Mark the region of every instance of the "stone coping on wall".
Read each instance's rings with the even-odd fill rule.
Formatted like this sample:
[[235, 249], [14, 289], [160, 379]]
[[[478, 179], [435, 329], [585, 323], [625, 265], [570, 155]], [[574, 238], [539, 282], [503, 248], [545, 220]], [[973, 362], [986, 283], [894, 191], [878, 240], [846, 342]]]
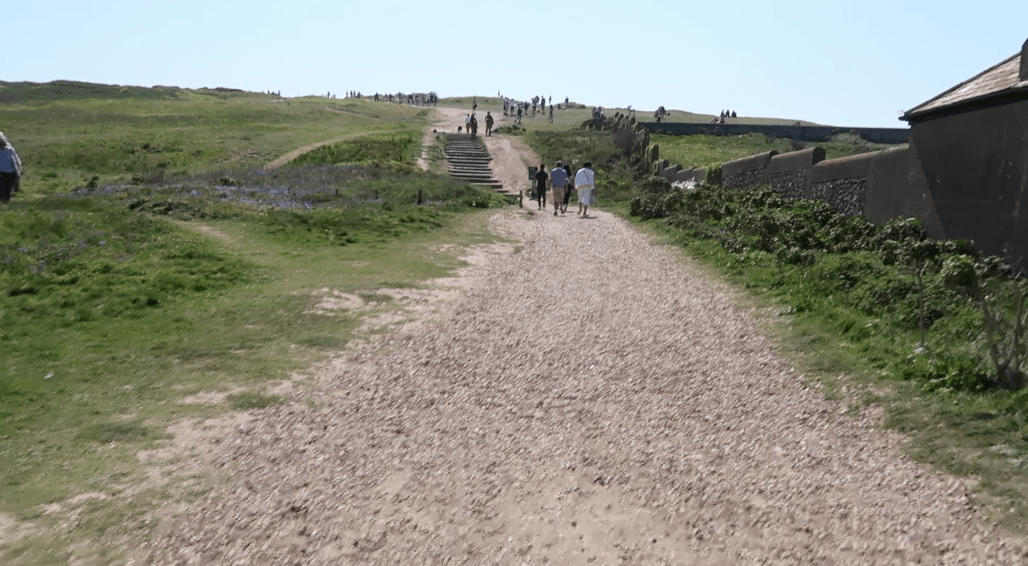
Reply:
[[741, 135], [756, 133], [771, 137], [812, 142], [824, 142], [839, 134], [852, 133], [872, 143], [896, 144], [909, 143], [909, 128], [879, 128], [819, 126], [773, 125], [688, 123], [656, 122], [637, 122], [640, 126], [653, 133], [662, 133], [672, 135], [694, 135], [701, 134], [722, 136]]
[[772, 151], [764, 152], [750, 156], [726, 162], [722, 164], [722, 175], [733, 175], [745, 172], [764, 170], [768, 165], [773, 157], [779, 154], [773, 150]]
[[822, 161], [811, 169], [811, 183], [814, 184], [844, 179], [865, 178], [871, 164], [880, 152], [872, 152], [846, 157]]
[[815, 147], [813, 148], [779, 154], [772, 157], [768, 166], [769, 173], [775, 173], [786, 171], [801, 169], [808, 169], [825, 160], [826, 156], [826, 151], [821, 147]]

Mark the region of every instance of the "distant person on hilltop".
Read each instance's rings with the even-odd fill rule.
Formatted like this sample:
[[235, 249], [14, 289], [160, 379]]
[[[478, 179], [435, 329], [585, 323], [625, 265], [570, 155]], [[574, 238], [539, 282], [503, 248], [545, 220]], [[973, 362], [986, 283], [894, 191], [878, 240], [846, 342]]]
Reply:
[[489, 111], [487, 111], [487, 114], [484, 120], [486, 127], [486, 133], [487, 137], [491, 136], [492, 128], [494, 123], [494, 119]]
[[517, 116], [515, 120], [516, 123], [520, 124], [522, 121], [522, 107], [520, 103], [517, 106]]
[[13, 147], [2, 133], [0, 133], [0, 202], [9, 202], [12, 194], [17, 188], [20, 180], [21, 172], [21, 161]]

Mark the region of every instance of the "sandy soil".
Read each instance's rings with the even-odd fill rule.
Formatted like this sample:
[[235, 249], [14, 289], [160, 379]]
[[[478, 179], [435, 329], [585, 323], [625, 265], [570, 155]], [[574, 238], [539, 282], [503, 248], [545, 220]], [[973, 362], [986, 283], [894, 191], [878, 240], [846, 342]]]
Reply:
[[[900, 437], [875, 431], [873, 411], [855, 418], [811, 388], [776, 355], [749, 319], [680, 262], [602, 209], [590, 219], [513, 210], [492, 217], [492, 228], [520, 243], [482, 251], [451, 285], [460, 290], [414, 324], [380, 337], [316, 370], [315, 386], [290, 389], [290, 403], [190, 428], [189, 441], [201, 456], [194, 465], [229, 474], [231, 481], [185, 512], [151, 547], [151, 564], [513, 564], [609, 565], [770, 564], [1025, 564], [1025, 548], [982, 527], [964, 481], [924, 471], [899, 453]], [[493, 155], [513, 175], [533, 159], [513, 145]]]

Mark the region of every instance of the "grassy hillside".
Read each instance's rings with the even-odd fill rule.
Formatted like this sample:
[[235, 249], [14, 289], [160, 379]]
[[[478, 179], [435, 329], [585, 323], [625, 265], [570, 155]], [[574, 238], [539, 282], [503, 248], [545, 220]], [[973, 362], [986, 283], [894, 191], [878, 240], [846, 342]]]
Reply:
[[228, 168], [256, 168], [296, 148], [349, 133], [402, 132], [419, 138], [429, 111], [396, 104], [376, 104], [362, 100], [310, 98], [284, 99], [274, 95], [219, 89], [189, 90], [171, 87], [139, 88], [60, 82], [40, 85], [0, 83], [0, 127], [12, 141], [24, 164], [23, 190], [30, 194], [57, 194], [79, 186], [129, 183], [134, 179], [149, 179]]
[[[285, 100], [269, 95], [220, 90], [144, 89], [53, 82], [47, 85], [5, 84], [0, 92], [0, 122], [26, 162], [24, 192], [0, 208], [0, 497], [0, 565], [124, 564], [128, 549], [146, 542], [160, 523], [154, 513], [162, 505], [193, 501], [211, 486], [212, 477], [192, 473], [188, 454], [155, 463], [151, 456], [175, 443], [174, 425], [282, 401], [270, 388], [284, 382], [303, 388], [305, 371], [370, 332], [381, 332], [391, 321], [404, 320], [411, 303], [404, 294], [423, 292], [428, 280], [452, 274], [466, 245], [492, 240], [480, 210], [505, 204], [491, 189], [479, 189], [413, 167], [428, 111], [399, 105], [313, 98]], [[275, 171], [264, 170], [266, 162], [299, 147], [326, 140], [334, 141]], [[419, 192], [427, 204], [416, 206]]]

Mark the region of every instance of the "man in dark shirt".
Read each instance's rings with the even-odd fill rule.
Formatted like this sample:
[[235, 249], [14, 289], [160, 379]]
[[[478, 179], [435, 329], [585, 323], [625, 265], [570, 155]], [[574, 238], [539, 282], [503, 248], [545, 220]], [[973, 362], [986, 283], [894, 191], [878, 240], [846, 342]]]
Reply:
[[541, 163], [538, 171], [535, 175], [537, 185], [536, 188], [536, 196], [539, 209], [540, 211], [546, 207], [547, 182], [550, 175], [547, 172], [545, 163]]

